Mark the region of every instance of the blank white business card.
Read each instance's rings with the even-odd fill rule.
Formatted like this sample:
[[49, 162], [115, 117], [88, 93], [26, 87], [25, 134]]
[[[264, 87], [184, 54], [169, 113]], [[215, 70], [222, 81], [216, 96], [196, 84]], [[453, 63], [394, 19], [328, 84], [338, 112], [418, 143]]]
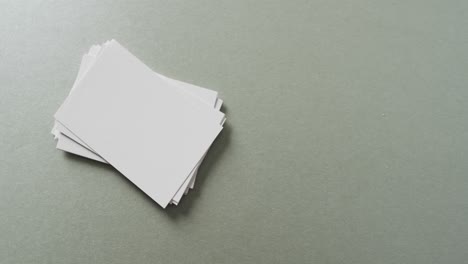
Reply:
[[116, 168], [160, 205], [165, 208], [191, 172], [192, 172], [222, 128], [220, 122], [224, 119], [224, 115], [193, 97], [172, 87], [154, 73], [115, 41], [111, 41], [100, 54], [96, 62], [79, 83], [56, 114], [55, 118], [94, 151]]

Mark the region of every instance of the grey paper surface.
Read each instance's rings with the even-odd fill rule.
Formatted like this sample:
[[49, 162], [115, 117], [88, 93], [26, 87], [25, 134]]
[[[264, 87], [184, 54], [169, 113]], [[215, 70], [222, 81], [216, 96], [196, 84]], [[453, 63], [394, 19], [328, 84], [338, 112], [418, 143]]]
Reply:
[[[0, 1], [0, 92], [0, 263], [394, 263], [465, 263], [468, 258], [468, 107], [468, 49], [468, 2], [462, 1], [191, 1]], [[229, 121], [200, 168], [195, 188], [175, 207], [161, 209], [121, 175], [108, 166], [59, 152], [49, 133], [53, 123], [53, 115], [68, 93], [76, 75], [82, 54], [92, 45], [115, 37], [158, 73], [219, 91]]]

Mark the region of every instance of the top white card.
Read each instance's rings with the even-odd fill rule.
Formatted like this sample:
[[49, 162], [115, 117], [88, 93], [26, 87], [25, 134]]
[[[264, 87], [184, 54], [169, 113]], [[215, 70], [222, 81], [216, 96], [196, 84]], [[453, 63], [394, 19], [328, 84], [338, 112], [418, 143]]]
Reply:
[[133, 55], [115, 41], [111, 41], [105, 47], [94, 64], [55, 114], [56, 119], [124, 175], [160, 205], [165, 208], [174, 195], [206, 152], [222, 128], [219, 121], [224, 118], [224, 114], [202, 102], [192, 95], [175, 88], [156, 75]]

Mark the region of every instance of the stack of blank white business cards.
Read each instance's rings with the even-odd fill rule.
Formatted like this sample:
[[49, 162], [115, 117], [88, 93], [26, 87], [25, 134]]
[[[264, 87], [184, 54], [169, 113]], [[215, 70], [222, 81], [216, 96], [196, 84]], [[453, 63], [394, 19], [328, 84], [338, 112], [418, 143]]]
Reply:
[[166, 77], [153, 71], [116, 41], [112, 40], [100, 45], [92, 46], [87, 54], [83, 56], [76, 80], [68, 96], [55, 114], [55, 124], [52, 132], [57, 140], [58, 149], [111, 165], [160, 205], [164, 208], [169, 204], [178, 204], [183, 196], [194, 186], [198, 168], [209, 148], [222, 129], [225, 121], [225, 115], [219, 111], [223, 102], [216, 91], [211, 90]]

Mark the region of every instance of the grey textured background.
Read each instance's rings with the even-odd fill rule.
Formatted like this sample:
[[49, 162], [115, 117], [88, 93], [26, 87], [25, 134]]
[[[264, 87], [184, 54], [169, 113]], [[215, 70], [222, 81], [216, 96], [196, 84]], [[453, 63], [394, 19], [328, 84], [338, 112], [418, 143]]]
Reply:
[[[218, 1], [121, 1], [0, 1], [0, 263], [368, 263], [466, 263], [468, 259], [468, 29], [468, 1], [404, 1], [318, 1]], [[196, 187], [178, 206], [162, 210], [112, 168], [55, 150], [50, 131], [54, 113], [67, 94], [76, 75], [82, 54], [92, 45], [114, 37], [155, 70], [169, 76], [218, 90], [225, 101], [228, 124], [201, 167]]]

